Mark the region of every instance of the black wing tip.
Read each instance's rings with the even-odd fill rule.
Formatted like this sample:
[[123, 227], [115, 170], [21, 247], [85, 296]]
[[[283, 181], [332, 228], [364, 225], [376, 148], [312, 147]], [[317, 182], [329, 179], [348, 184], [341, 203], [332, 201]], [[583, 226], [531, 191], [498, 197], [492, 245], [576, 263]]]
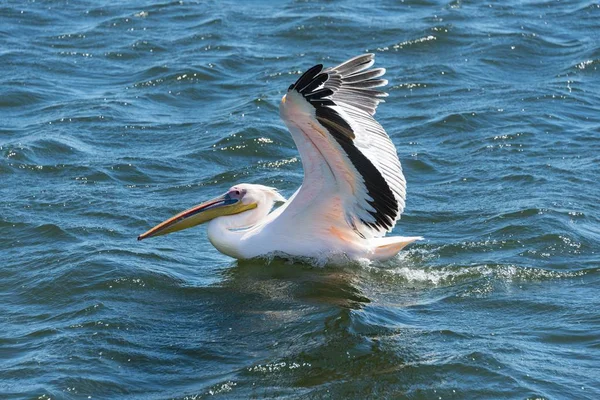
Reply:
[[323, 64], [317, 64], [305, 71], [296, 82], [289, 87], [287, 91], [294, 90], [299, 91], [305, 87], [313, 81], [319, 74], [323, 69]]
[[[381, 77], [386, 73], [385, 68], [371, 68], [374, 62], [375, 53], [366, 53], [350, 59], [335, 67], [324, 69], [323, 64], [317, 64], [305, 71], [296, 82], [288, 87], [288, 92], [295, 90], [314, 106], [333, 105], [337, 104], [337, 100], [350, 104], [356, 103], [355, 99], [363, 103], [360, 108], [373, 115], [378, 104], [383, 101], [382, 97], [387, 97], [388, 93], [375, 89], [387, 85], [388, 81]], [[325, 104], [315, 101], [325, 99], [333, 100]]]

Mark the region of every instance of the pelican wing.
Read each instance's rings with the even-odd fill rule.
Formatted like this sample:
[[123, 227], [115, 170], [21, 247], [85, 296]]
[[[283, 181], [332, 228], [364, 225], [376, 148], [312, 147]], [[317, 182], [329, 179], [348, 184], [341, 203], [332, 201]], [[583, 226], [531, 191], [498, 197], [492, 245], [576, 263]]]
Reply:
[[[280, 105], [280, 114], [289, 129], [301, 155], [304, 171], [304, 180], [302, 186], [282, 212], [304, 218], [322, 212], [317, 218], [332, 219], [342, 216], [347, 226], [361, 237], [380, 237], [392, 229], [404, 209], [406, 185], [395, 147], [382, 127], [373, 117], [378, 105], [387, 94], [376, 89], [387, 84], [387, 80], [379, 78], [386, 72], [384, 68], [368, 69], [374, 64], [374, 54], [365, 54], [349, 60], [335, 67], [324, 69], [322, 65], [317, 65], [309, 69], [289, 88]], [[323, 209], [323, 197], [335, 210], [334, 214]]]

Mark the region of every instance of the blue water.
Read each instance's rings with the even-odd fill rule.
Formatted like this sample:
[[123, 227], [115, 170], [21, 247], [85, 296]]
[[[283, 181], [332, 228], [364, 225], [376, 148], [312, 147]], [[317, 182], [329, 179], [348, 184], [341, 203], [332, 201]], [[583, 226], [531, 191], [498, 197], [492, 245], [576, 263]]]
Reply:
[[[3, 1], [0, 5], [0, 299], [0, 397], [10, 399], [197, 399], [202, 398], [599, 399], [600, 391], [600, 3], [592, 1], [460, 1], [415, 0], [368, 2], [169, 2], [100, 0], [96, 1]], [[201, 227], [139, 243], [136, 236], [180, 210], [221, 193], [237, 182], [262, 183], [278, 187], [288, 197], [302, 182], [301, 164], [292, 140], [278, 116], [278, 101], [302, 71], [319, 62], [331, 66], [363, 52], [376, 53], [376, 65], [387, 68], [389, 96], [376, 113], [397, 147], [408, 183], [407, 208], [393, 234], [426, 237], [387, 263], [318, 266], [275, 259], [238, 262], [216, 252]]]

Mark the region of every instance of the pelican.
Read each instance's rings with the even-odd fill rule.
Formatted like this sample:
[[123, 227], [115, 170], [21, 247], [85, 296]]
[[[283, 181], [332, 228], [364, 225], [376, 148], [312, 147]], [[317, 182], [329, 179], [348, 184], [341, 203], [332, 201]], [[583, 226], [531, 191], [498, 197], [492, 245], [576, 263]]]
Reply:
[[[276, 189], [261, 185], [244, 183], [233, 186], [225, 194], [186, 210], [161, 223], [139, 236], [138, 240], [167, 234], [208, 222], [208, 239], [220, 253], [239, 259], [248, 259], [280, 254], [301, 257], [318, 258], [343, 255], [351, 259], [385, 260], [394, 257], [402, 248], [422, 237], [383, 236], [393, 229], [405, 207], [406, 183], [396, 149], [386, 132], [374, 118], [377, 106], [388, 94], [374, 88], [387, 85], [387, 80], [379, 78], [386, 72], [384, 68], [371, 68], [374, 63], [374, 54], [362, 54], [334, 67], [325, 69], [321, 63], [307, 70], [287, 91], [279, 105], [280, 115], [289, 130], [301, 156], [304, 175], [303, 184], [287, 201]], [[282, 203], [279, 207], [272, 211], [276, 203]]]

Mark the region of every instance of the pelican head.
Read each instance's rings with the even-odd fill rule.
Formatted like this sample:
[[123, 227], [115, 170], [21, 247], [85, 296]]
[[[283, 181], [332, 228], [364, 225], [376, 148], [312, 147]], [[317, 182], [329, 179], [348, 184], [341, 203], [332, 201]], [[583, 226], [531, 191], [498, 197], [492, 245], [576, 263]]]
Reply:
[[262, 185], [250, 184], [240, 184], [230, 188], [225, 194], [197, 205], [174, 216], [157, 225], [146, 232], [138, 236], [138, 240], [164, 235], [196, 226], [220, 217], [236, 215], [236, 228], [241, 228], [253, 225], [268, 214], [276, 201], [286, 201], [276, 189]]

